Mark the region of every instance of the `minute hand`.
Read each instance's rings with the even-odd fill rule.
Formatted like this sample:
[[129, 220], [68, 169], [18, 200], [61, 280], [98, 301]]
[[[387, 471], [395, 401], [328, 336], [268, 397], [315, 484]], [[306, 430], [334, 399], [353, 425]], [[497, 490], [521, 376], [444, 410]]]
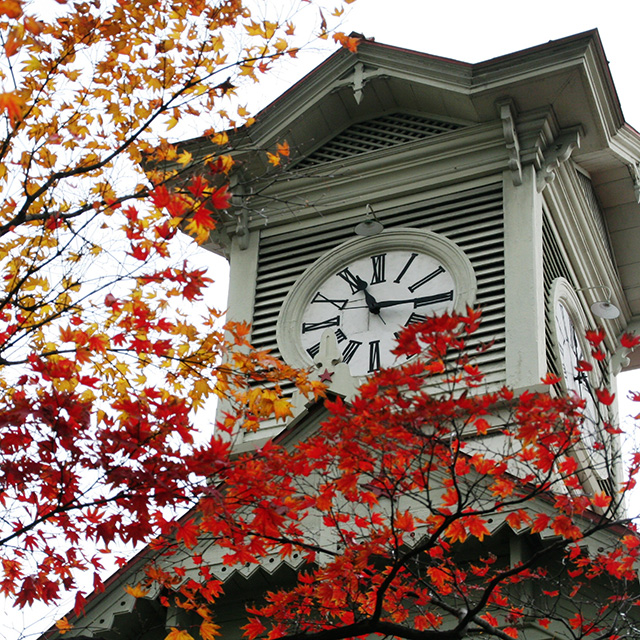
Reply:
[[453, 290], [451, 290], [446, 292], [438, 294], [402, 300], [397, 300], [377, 301], [377, 305], [379, 309], [394, 306], [412, 303], [415, 308], [432, 304], [453, 300]]

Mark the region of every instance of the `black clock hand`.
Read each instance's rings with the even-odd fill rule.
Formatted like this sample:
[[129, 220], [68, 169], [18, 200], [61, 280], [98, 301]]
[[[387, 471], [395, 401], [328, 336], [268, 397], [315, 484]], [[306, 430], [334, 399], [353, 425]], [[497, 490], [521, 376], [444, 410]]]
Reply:
[[402, 300], [395, 300], [379, 301], [376, 303], [379, 309], [394, 306], [413, 303], [414, 308], [431, 304], [453, 300], [453, 290], [444, 293], [427, 296], [413, 298]]
[[380, 315], [380, 308], [378, 303], [375, 298], [367, 289], [367, 283], [358, 276], [356, 276], [357, 291], [362, 291], [364, 295], [366, 304], [370, 312], [376, 315]]

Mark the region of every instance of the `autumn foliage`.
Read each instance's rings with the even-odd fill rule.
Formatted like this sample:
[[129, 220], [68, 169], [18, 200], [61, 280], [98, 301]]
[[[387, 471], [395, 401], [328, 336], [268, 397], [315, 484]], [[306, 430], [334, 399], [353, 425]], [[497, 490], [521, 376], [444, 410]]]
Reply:
[[[194, 426], [194, 416], [214, 398], [223, 398], [233, 419], [252, 429], [266, 416], [287, 416], [289, 404], [278, 397], [279, 380], [295, 378], [313, 395], [313, 387], [267, 354], [249, 349], [246, 325], [221, 326], [220, 312], [202, 303], [210, 275], [183, 258], [193, 249], [179, 229], [201, 244], [230, 210], [229, 172], [233, 166], [225, 130], [252, 124], [247, 109], [231, 100], [236, 86], [259, 80], [282, 56], [295, 56], [308, 37], [297, 35], [293, 19], [306, 7], [312, 12], [315, 36], [328, 37], [332, 10], [319, 3], [293, 2], [255, 15], [239, 0], [46, 1], [0, 0], [0, 14], [0, 392], [0, 593], [21, 607], [37, 601], [56, 602], [64, 592], [77, 590], [77, 574], [94, 575], [94, 588], [101, 589], [101, 566], [115, 543], [138, 544], [163, 531], [181, 509], [195, 505], [204, 480], [227, 461], [230, 445], [203, 419], [205, 437]], [[210, 138], [214, 151], [197, 160], [171, 143], [170, 136], [182, 136], [187, 131]], [[86, 592], [77, 595], [76, 608], [80, 612]], [[268, 391], [248, 384], [273, 382]]]
[[[295, 425], [259, 450], [230, 461], [202, 497], [198, 507], [154, 547], [158, 555], [137, 587], [140, 598], [157, 582], [164, 586], [164, 605], [178, 606], [191, 614], [191, 627], [171, 629], [169, 639], [189, 640], [198, 628], [202, 639], [217, 635], [216, 611], [226, 609], [219, 567], [241, 570], [258, 564], [291, 563], [297, 566], [295, 583], [251, 593], [243, 632], [248, 639], [331, 640], [371, 636], [432, 640], [480, 636], [501, 639], [539, 637], [547, 628], [559, 637], [612, 639], [637, 635], [639, 537], [624, 515], [624, 493], [634, 481], [638, 460], [620, 494], [613, 484], [596, 486], [594, 465], [603, 465], [613, 480], [620, 465], [616, 428], [609, 423], [606, 405], [601, 405], [596, 445], [603, 455], [592, 459], [584, 446], [584, 401], [561, 395], [550, 385], [547, 393], [525, 392], [518, 398], [507, 388], [488, 390], [473, 361], [478, 313], [470, 311], [465, 315], [448, 315], [411, 326], [401, 334], [396, 354], [407, 364], [373, 373], [350, 404], [338, 398], [326, 401], [326, 418], [316, 432], [298, 434]], [[590, 337], [595, 354], [599, 351], [599, 334]], [[546, 384], [555, 385], [559, 378], [549, 375]]]

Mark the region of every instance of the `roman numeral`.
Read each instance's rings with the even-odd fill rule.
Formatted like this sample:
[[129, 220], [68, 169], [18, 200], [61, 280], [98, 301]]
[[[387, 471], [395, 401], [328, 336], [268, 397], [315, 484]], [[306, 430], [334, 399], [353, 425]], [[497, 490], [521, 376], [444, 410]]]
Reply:
[[375, 371], [380, 368], [380, 340], [369, 341], [369, 365], [368, 372], [370, 373]]
[[[404, 326], [407, 327], [413, 324], [425, 322], [426, 320], [426, 316], [418, 314], [414, 312], [412, 312], [410, 316], [407, 321], [406, 321]], [[396, 336], [397, 338], [397, 333]]]
[[441, 266], [440, 266], [429, 274], [408, 287], [409, 291], [414, 292], [419, 288], [440, 274], [445, 272], [445, 269]]
[[373, 272], [372, 278], [370, 284], [376, 284], [385, 281], [385, 269], [386, 253], [372, 256], [371, 257]]
[[312, 359], [315, 359], [316, 355], [319, 353], [320, 349], [320, 342], [318, 342], [306, 350]]
[[343, 362], [348, 364], [351, 360], [360, 346], [361, 346], [362, 342], [353, 340], [349, 340], [349, 342], [345, 348], [342, 353]]
[[311, 301], [311, 303], [328, 303], [341, 310], [347, 305], [348, 299], [331, 299], [327, 298], [323, 293], [317, 292], [314, 297]]
[[346, 268], [341, 271], [335, 274], [343, 279], [350, 285], [352, 293], [356, 293], [364, 288], [362, 286], [362, 281], [359, 277], [354, 275], [349, 269], [350, 268]]
[[401, 271], [393, 282], [395, 283], [399, 283], [417, 256], [419, 254], [415, 253], [412, 253], [404, 266]]
[[[313, 360], [317, 356], [320, 350], [320, 342], [319, 342], [306, 349], [307, 352]], [[335, 332], [335, 336], [338, 343], [340, 343], [348, 339], [342, 330], [339, 327]]]
[[435, 304], [442, 302], [449, 301], [453, 301], [453, 290], [443, 293], [414, 299], [414, 308], [417, 308], [423, 306]]
[[322, 321], [316, 323], [312, 322], [307, 323], [303, 323], [302, 328], [302, 333], [320, 330], [334, 326], [338, 326], [340, 323], [340, 316], [335, 316], [335, 317]]

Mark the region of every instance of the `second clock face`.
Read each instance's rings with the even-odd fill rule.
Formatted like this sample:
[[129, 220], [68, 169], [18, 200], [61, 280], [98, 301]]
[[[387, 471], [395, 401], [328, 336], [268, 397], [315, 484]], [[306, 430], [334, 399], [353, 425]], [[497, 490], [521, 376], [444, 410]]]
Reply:
[[579, 364], [587, 360], [581, 343], [581, 339], [568, 309], [561, 300], [555, 302], [556, 335], [558, 355], [562, 370], [562, 374], [567, 391], [574, 393], [585, 402], [584, 416], [587, 423], [586, 431], [588, 434], [590, 426], [597, 424], [598, 420], [598, 411], [596, 406], [588, 372], [580, 370]]
[[388, 250], [347, 261], [322, 281], [306, 303], [299, 328], [303, 348], [312, 360], [320, 350], [320, 338], [325, 329], [333, 330], [344, 361], [349, 365], [352, 375], [361, 376], [374, 372], [381, 367], [394, 365], [396, 358], [391, 354], [397, 332], [402, 328], [423, 320], [428, 316], [450, 310], [456, 297], [454, 278], [444, 265], [431, 255], [413, 250]]

